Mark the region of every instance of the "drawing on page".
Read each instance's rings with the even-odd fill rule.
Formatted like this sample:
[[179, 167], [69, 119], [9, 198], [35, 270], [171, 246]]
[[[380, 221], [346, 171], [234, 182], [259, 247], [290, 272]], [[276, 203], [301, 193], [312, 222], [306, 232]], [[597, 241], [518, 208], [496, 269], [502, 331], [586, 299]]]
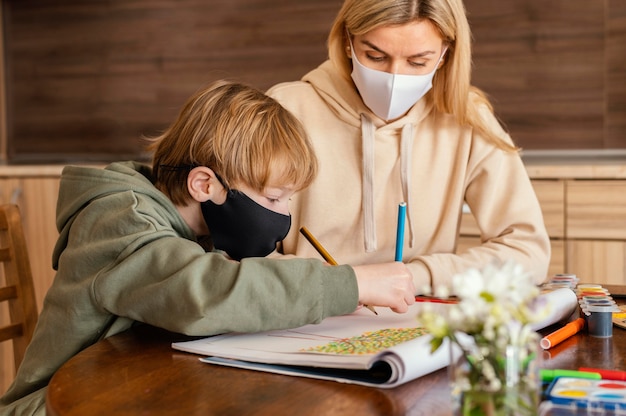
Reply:
[[426, 328], [417, 327], [415, 328], [390, 328], [367, 332], [357, 336], [346, 338], [338, 339], [319, 346], [301, 349], [300, 352], [308, 352], [339, 355], [358, 355], [375, 354], [401, 343], [406, 342], [421, 336], [427, 334]]

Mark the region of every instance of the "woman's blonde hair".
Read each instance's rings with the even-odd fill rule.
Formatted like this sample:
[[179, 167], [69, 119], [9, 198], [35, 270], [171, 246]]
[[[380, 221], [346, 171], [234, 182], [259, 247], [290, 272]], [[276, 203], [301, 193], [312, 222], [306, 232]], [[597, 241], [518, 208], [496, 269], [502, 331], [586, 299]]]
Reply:
[[459, 123], [473, 127], [487, 140], [503, 150], [516, 151], [516, 147], [493, 132], [481, 116], [478, 109], [482, 103], [493, 113], [493, 109], [484, 93], [471, 85], [471, 33], [462, 0], [345, 0], [332, 26], [328, 41], [329, 56], [347, 80], [351, 81], [352, 64], [345, 51], [348, 44], [347, 35], [361, 35], [383, 26], [401, 25], [425, 19], [430, 20], [438, 30], [447, 48], [443, 66], [435, 73], [432, 91], [426, 96], [432, 100], [436, 110], [454, 115]]
[[268, 185], [277, 186], [292, 186], [296, 191], [307, 187], [317, 174], [317, 160], [304, 128], [296, 118], [276, 101], [259, 90], [243, 84], [220, 80], [199, 91], [188, 100], [172, 125], [161, 135], [152, 139], [148, 149], [153, 151], [153, 175], [156, 186], [176, 204], [187, 205], [190, 198], [187, 188], [187, 177], [190, 170], [197, 166], [208, 166], [218, 175], [225, 187], [231, 188], [233, 184], [245, 184], [260, 192]]

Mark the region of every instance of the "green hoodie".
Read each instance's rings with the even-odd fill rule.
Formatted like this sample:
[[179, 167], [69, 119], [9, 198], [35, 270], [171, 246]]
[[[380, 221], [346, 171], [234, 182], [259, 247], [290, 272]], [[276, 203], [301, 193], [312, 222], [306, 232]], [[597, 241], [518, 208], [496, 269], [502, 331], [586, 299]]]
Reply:
[[57, 207], [57, 225], [60, 235], [53, 254], [53, 266], [58, 272], [46, 296], [35, 333], [13, 383], [0, 402], [0, 414], [31, 414], [44, 412], [45, 388], [56, 370], [78, 352], [100, 340], [129, 328], [136, 321], [184, 334], [204, 336], [233, 331], [250, 332], [301, 326], [322, 321], [325, 317], [352, 312], [357, 307], [358, 293], [355, 275], [350, 266], [328, 267], [319, 260], [250, 258], [235, 262], [216, 252], [205, 252], [171, 201], [152, 185], [150, 169], [137, 162], [113, 163], [104, 169], [84, 167], [66, 167], [62, 175]]

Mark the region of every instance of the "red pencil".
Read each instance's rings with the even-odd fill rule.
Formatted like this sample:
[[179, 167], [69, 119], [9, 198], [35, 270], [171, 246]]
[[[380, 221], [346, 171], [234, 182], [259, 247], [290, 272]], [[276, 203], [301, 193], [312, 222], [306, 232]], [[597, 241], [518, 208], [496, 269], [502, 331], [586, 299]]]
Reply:
[[458, 299], [452, 298], [440, 298], [429, 296], [421, 295], [419, 295], [415, 297], [415, 301], [418, 302], [443, 303], [441, 304], [454, 304], [458, 303]]

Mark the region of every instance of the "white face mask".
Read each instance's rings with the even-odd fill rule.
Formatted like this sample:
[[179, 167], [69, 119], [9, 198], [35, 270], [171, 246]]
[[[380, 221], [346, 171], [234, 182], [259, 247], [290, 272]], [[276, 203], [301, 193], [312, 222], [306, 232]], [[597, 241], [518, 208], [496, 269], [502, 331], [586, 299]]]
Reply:
[[431, 73], [422, 75], [411, 75], [393, 74], [368, 68], [359, 62], [352, 47], [352, 54], [353, 70], [351, 75], [364, 102], [376, 115], [385, 120], [391, 120], [399, 117], [404, 114], [431, 89], [434, 75], [446, 51], [444, 50], [435, 67]]

